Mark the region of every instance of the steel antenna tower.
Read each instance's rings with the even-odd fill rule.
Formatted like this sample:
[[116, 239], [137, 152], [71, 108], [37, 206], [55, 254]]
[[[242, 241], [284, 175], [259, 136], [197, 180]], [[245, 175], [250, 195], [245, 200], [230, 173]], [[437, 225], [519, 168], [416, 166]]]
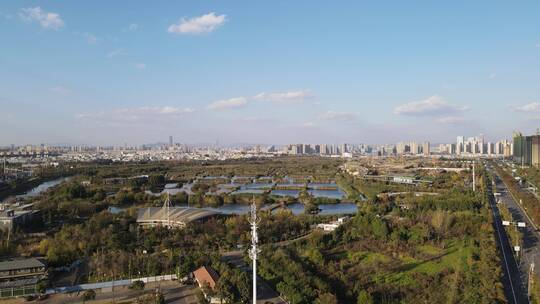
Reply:
[[171, 207], [170, 199], [170, 195], [167, 191], [167, 193], [163, 208], [164, 207], [165, 208], [167, 219], [167, 227], [171, 228], [170, 227], [170, 205]]
[[473, 188], [473, 192], [476, 192], [476, 186], [475, 169], [475, 163], [473, 159], [472, 172]]
[[257, 208], [254, 197], [253, 198], [250, 215], [249, 222], [251, 225], [251, 229], [252, 243], [251, 248], [249, 251], [249, 255], [252, 260], [252, 273], [253, 287], [252, 285], [253, 291], [253, 304], [256, 304], [257, 300], [257, 254], [261, 251], [257, 248], [258, 242], [258, 236], [257, 231], [260, 220], [257, 216]]

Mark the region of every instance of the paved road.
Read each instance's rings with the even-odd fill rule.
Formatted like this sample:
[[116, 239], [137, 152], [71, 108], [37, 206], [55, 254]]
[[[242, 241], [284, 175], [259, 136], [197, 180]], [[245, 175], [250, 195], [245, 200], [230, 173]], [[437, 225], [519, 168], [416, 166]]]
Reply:
[[502, 266], [504, 271], [503, 282], [505, 289], [505, 293], [509, 302], [518, 304], [525, 303], [529, 303], [527, 295], [527, 283], [528, 271], [530, 263], [534, 258], [534, 254], [538, 249], [539, 244], [537, 234], [524, 212], [514, 200], [502, 180], [494, 172], [494, 180], [495, 186], [492, 190], [501, 194], [497, 199], [503, 204], [507, 206], [515, 221], [525, 222], [527, 227], [523, 228], [519, 228], [523, 234], [523, 240], [521, 256], [516, 258], [513, 249], [514, 244], [510, 244], [509, 239], [506, 235], [500, 214], [495, 204], [495, 200], [492, 196], [490, 201], [495, 221], [496, 236], [501, 253], [501, 258]]
[[[116, 303], [127, 303], [136, 301], [137, 297], [141, 297], [145, 294], [151, 293], [155, 291], [156, 287], [160, 288], [164, 295], [165, 303], [170, 304], [197, 304], [198, 302], [195, 291], [199, 288], [193, 285], [181, 285], [176, 281], [163, 281], [163, 282], [154, 283], [154, 282], [146, 284], [145, 291], [134, 291], [124, 287], [116, 288], [114, 294], [111, 292], [98, 292], [96, 295], [96, 299], [92, 301], [87, 301], [88, 304], [107, 304], [112, 303], [114, 298]], [[71, 294], [55, 294], [40, 303], [53, 304], [70, 304], [81, 303], [81, 297], [82, 293], [75, 293]], [[12, 303], [23, 303], [24, 299], [18, 299], [21, 301]]]

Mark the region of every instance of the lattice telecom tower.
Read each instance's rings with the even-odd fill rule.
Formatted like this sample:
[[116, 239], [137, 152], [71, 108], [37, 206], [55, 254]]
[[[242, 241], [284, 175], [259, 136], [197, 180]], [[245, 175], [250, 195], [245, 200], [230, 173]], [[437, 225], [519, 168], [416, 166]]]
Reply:
[[170, 209], [171, 205], [170, 198], [170, 194], [167, 192], [165, 201], [163, 207], [165, 209], [167, 220], [167, 227], [169, 228], [171, 227], [170, 216]]
[[253, 291], [253, 304], [256, 304], [257, 300], [257, 254], [261, 251], [257, 248], [258, 242], [258, 236], [257, 231], [260, 220], [257, 216], [257, 208], [254, 198], [251, 207], [250, 217], [248, 221], [251, 225], [251, 231], [252, 241], [251, 248], [249, 251], [249, 255], [252, 260], [252, 273], [253, 287], [252, 285]]

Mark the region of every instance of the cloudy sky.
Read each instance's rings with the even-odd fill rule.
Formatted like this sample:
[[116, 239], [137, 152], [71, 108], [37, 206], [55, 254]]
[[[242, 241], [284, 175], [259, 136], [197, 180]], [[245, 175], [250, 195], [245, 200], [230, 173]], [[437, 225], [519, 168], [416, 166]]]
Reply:
[[164, 141], [172, 134], [177, 142], [197, 143], [206, 142], [234, 143], [349, 142], [389, 143], [405, 140], [453, 141], [456, 135], [472, 136], [482, 134], [492, 140], [510, 137], [513, 129], [532, 134], [540, 124], [540, 2], [476, 1], [450, 1], [434, 3], [423, 1], [366, 2], [360, 1], [157, 1], [153, 2], [85, 1], [0, 1], [0, 145], [35, 143], [137, 144]]

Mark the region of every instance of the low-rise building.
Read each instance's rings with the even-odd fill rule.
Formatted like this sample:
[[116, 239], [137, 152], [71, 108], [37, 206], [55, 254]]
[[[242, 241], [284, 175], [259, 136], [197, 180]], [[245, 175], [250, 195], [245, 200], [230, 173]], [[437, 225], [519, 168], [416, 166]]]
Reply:
[[8, 231], [25, 225], [31, 221], [33, 217], [38, 211], [32, 210], [19, 210], [9, 209], [0, 211], [0, 230]]
[[212, 267], [208, 266], [203, 266], [192, 272], [198, 285], [202, 290], [206, 298], [212, 303], [221, 303], [221, 299], [214, 296], [214, 292], [219, 279], [219, 275], [217, 273]]
[[337, 219], [337, 220], [330, 223], [322, 223], [317, 225], [317, 228], [321, 229], [325, 231], [333, 231], [335, 230], [344, 223], [348, 220], [348, 217], [341, 217]]
[[25, 259], [9, 260], [0, 262], [0, 298], [29, 295], [38, 293], [37, 286], [40, 280], [46, 277], [46, 265], [38, 259], [34, 258]]

